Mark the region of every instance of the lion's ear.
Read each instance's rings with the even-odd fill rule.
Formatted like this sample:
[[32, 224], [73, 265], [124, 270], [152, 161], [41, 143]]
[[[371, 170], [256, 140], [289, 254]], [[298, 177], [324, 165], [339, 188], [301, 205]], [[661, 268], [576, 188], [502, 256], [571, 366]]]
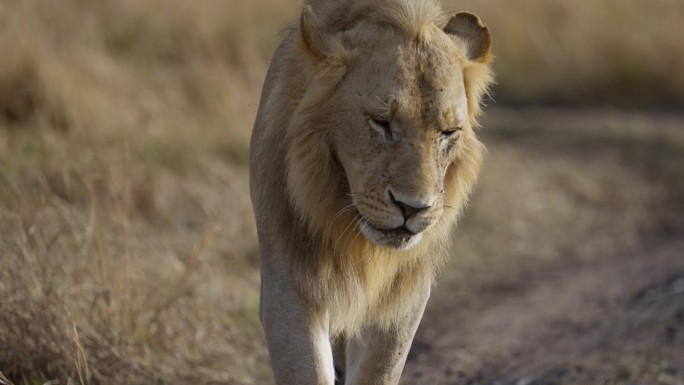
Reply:
[[324, 28], [319, 18], [315, 15], [311, 6], [309, 5], [305, 5], [302, 11], [300, 22], [301, 37], [308, 50], [314, 55], [318, 57], [324, 57], [330, 48], [330, 37], [325, 33]]
[[465, 46], [465, 53], [467, 58], [472, 61], [482, 63], [488, 63], [491, 59], [492, 43], [490, 31], [482, 22], [479, 17], [473, 14], [465, 12], [454, 14], [444, 28], [445, 32], [455, 36], [461, 40]]

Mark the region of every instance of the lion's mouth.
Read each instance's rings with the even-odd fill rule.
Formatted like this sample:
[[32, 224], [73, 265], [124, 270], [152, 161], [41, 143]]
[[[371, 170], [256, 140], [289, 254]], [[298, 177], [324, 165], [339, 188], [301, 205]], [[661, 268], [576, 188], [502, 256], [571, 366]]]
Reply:
[[388, 229], [377, 227], [367, 222], [367, 224], [370, 228], [385, 235], [389, 237], [398, 238], [407, 237], [411, 237], [416, 235], [416, 233], [411, 231], [404, 225], [396, 228]]
[[405, 250], [409, 249], [419, 243], [422, 238], [422, 233], [414, 233], [403, 225], [399, 227], [388, 229], [375, 226], [366, 221], [361, 226], [361, 232], [372, 242], [380, 246], [388, 247]]

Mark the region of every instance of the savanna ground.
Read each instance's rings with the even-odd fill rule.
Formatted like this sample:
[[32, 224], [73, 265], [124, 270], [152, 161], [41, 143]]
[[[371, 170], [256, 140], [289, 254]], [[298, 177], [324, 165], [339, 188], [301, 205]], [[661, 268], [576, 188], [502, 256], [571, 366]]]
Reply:
[[[0, 384], [266, 384], [272, 382], [258, 316], [258, 251], [247, 186], [248, 141], [263, 76], [281, 30], [296, 14], [296, 1], [70, 0], [55, 2], [0, 0], [0, 373]], [[677, 0], [545, 1], [446, 1], [446, 9], [475, 11], [494, 29], [498, 83], [480, 133], [489, 150], [480, 184], [456, 234], [453, 256], [432, 298], [412, 350], [403, 379], [404, 384], [684, 384], [684, 70], [684, 3]]]

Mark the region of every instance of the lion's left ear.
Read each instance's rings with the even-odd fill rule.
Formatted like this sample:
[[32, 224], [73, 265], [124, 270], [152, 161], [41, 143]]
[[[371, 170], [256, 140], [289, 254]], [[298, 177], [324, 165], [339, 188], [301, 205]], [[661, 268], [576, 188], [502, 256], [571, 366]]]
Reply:
[[473, 14], [465, 12], [454, 14], [444, 28], [445, 32], [458, 38], [462, 41], [465, 46], [465, 54], [468, 59], [475, 62], [483, 63], [487, 63], [491, 60], [492, 52], [492, 41], [490, 31], [482, 22], [479, 17]]

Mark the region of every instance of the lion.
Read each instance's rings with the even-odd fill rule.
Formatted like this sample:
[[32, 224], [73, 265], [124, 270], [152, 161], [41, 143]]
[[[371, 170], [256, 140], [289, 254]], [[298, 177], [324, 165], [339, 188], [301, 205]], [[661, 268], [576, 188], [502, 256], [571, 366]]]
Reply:
[[475, 132], [483, 98], [493, 80], [491, 34], [476, 15], [460, 12], [448, 18], [435, 1], [401, 0], [317, 0], [305, 2], [298, 22], [293, 23], [273, 57], [265, 82], [250, 144], [250, 189], [257, 226], [261, 264], [260, 319], [264, 330], [275, 380], [279, 385], [333, 385], [336, 380], [347, 384], [397, 384], [437, 272], [446, 260], [451, 231], [477, 179], [484, 149]]

